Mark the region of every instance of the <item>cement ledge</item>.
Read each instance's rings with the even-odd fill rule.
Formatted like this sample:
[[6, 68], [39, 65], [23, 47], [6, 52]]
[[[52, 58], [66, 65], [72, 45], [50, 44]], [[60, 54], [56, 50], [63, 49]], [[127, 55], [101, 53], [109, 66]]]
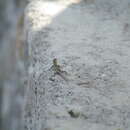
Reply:
[[[129, 38], [130, 32], [129, 30], [130, 26], [130, 8], [127, 0], [125, 0], [121, 3], [117, 0], [109, 2], [105, 0], [96, 0], [98, 1], [86, 2], [82, 1], [78, 3], [58, 1], [34, 1], [30, 3], [26, 10], [25, 27], [25, 31], [27, 34], [27, 40], [29, 47], [30, 62], [29, 73], [29, 80], [26, 99], [27, 99], [25, 106], [25, 122], [27, 130], [103, 130], [130, 130], [130, 95], [130, 68], [129, 70], [130, 62], [130, 48], [129, 44], [130, 40]], [[53, 59], [57, 59], [57, 62]]]

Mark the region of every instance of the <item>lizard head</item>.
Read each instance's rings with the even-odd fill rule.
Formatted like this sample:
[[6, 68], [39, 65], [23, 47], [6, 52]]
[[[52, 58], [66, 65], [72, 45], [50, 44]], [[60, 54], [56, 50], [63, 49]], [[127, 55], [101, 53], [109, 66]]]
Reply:
[[53, 61], [53, 65], [57, 65], [58, 63], [57, 62], [57, 58], [54, 58]]

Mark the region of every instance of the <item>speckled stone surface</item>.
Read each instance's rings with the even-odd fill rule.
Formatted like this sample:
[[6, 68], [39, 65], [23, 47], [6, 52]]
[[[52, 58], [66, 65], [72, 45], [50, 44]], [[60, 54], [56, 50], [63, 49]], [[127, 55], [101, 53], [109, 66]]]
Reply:
[[[33, 0], [28, 6], [25, 12], [26, 16], [25, 21], [25, 32], [27, 37], [27, 41], [29, 46], [30, 64], [26, 97], [25, 112], [25, 126], [26, 130], [130, 130], [130, 3], [126, 0], [123, 1], [119, 0], [115, 0], [107, 1], [109, 0], [77, 1], [37, 1]], [[60, 65], [62, 74], [68, 80], [66, 80], [52, 69], [54, 58], [57, 58], [58, 65]]]

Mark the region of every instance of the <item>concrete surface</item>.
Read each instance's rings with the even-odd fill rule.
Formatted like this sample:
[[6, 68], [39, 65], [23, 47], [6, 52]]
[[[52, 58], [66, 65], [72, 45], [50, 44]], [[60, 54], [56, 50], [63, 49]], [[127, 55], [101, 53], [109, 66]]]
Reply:
[[[29, 80], [27, 89], [25, 109], [25, 116], [26, 130], [130, 130], [130, 2], [126, 0], [94, 0], [78, 1], [73, 0], [59, 1], [37, 1], [35, 0], [30, 2], [26, 10], [25, 31], [29, 48], [30, 61], [29, 76]], [[57, 58], [58, 63], [61, 67], [62, 75], [55, 74], [53, 67], [53, 59]]]

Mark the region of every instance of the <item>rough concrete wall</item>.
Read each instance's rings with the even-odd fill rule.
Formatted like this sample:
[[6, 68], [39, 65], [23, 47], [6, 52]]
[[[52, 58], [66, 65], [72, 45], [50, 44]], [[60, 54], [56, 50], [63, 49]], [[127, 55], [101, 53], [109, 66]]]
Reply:
[[[18, 55], [20, 49], [22, 50], [24, 47], [22, 43], [22, 40], [24, 41], [24, 39], [20, 39], [19, 34], [21, 38], [22, 34], [22, 26], [17, 27], [18, 20], [23, 13], [26, 2], [25, 1], [27, 0], [17, 0], [17, 2], [14, 0], [0, 0], [0, 19], [1, 17], [0, 24], [0, 130], [21, 130], [23, 126], [22, 122], [23, 110], [23, 105], [24, 87], [23, 83], [25, 76], [25, 69], [23, 63], [23, 59], [19, 56]], [[21, 44], [21, 48], [17, 48], [18, 43], [20, 46]], [[21, 33], [19, 33], [20, 31], [21, 29]]]
[[123, 1], [115, 0], [110, 1], [106, 0], [84, 1], [64, 1], [54, 2], [37, 1], [33, 0], [28, 6], [26, 10], [26, 25], [25, 30], [29, 47], [30, 66], [29, 71], [29, 78], [26, 96], [25, 113], [25, 129], [28, 130], [105, 130], [129, 130], [130, 128], [130, 76], [130, 54], [129, 50], [130, 48], [129, 44], [130, 40], [130, 3], [126, 0]]

